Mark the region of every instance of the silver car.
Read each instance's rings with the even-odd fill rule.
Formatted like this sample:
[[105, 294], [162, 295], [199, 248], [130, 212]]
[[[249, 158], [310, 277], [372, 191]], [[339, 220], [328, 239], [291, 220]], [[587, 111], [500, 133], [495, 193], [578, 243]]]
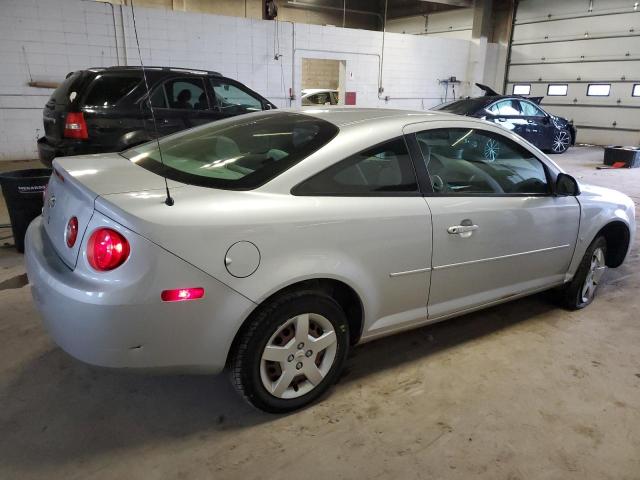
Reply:
[[268, 111], [224, 120], [166, 137], [157, 143], [148, 143], [125, 152], [56, 159], [42, 215], [30, 225], [26, 240], [26, 264], [35, 302], [53, 339], [68, 353], [89, 364], [119, 368], [214, 372], [229, 368], [235, 385], [254, 406], [272, 412], [290, 411], [314, 401], [337, 380], [350, 346], [555, 287], [567, 308], [578, 309], [590, 304], [607, 267], [618, 267], [625, 259], [635, 231], [634, 204], [627, 196], [612, 190], [580, 184], [537, 149], [519, 137], [487, 122], [441, 113], [342, 108], [295, 111]]

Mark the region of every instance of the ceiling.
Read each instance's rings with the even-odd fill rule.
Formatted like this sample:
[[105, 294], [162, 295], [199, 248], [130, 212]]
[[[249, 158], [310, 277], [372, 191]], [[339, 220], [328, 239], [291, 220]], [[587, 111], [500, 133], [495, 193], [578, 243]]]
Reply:
[[336, 10], [341, 10], [346, 7], [347, 13], [356, 11], [374, 13], [382, 17], [384, 14], [386, 5], [388, 19], [398, 18], [417, 15], [422, 15], [454, 9], [472, 6], [474, 0], [436, 0], [432, 1], [418, 0], [283, 0], [278, 2], [287, 6], [302, 8]]

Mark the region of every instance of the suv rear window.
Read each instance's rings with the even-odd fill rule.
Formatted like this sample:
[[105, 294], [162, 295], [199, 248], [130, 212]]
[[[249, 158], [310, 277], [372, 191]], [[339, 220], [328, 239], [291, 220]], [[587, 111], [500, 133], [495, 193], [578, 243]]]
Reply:
[[134, 88], [141, 80], [142, 76], [132, 76], [98, 75], [91, 84], [90, 90], [85, 99], [84, 104], [87, 106], [98, 106], [105, 107], [114, 105]]
[[212, 123], [160, 139], [162, 162], [156, 141], [126, 151], [121, 154], [146, 169], [173, 180], [192, 185], [235, 190], [247, 190], [256, 188], [284, 172], [328, 143], [338, 132], [338, 126], [311, 116], [295, 113], [276, 112], [265, 115], [259, 114], [237, 117], [229, 121]]
[[72, 93], [72, 86], [74, 86], [80, 78], [83, 72], [77, 71], [69, 75], [54, 91], [51, 96], [49, 101], [52, 101], [59, 105], [67, 105], [70, 101], [69, 95]]

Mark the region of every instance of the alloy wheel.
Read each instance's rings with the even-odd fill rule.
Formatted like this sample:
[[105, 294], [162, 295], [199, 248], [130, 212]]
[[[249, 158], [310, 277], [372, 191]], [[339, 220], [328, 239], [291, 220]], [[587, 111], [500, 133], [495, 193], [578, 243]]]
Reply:
[[554, 136], [553, 142], [552, 149], [554, 153], [561, 153], [565, 151], [569, 148], [570, 142], [570, 136], [568, 132], [564, 130], [559, 130]]
[[493, 139], [489, 139], [486, 143], [484, 147], [483, 152], [485, 160], [492, 162], [496, 160], [499, 154], [500, 146], [497, 141]]
[[581, 292], [581, 302], [586, 303], [590, 302], [593, 298], [598, 284], [607, 268], [605, 264], [604, 252], [602, 248], [598, 248], [593, 251], [590, 267], [585, 279]]
[[333, 325], [328, 319], [321, 315], [313, 313], [304, 313], [290, 319], [277, 328], [275, 332], [268, 341], [262, 353], [260, 364], [260, 375], [263, 386], [272, 395], [278, 398], [287, 399], [297, 398], [308, 393], [321, 383], [332, 367], [336, 358], [337, 344], [337, 337]]

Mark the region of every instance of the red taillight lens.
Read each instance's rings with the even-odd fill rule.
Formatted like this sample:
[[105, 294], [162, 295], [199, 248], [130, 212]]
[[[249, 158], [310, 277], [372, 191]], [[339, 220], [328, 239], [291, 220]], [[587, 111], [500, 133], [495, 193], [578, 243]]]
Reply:
[[64, 129], [64, 137], [68, 138], [79, 139], [88, 139], [88, 134], [87, 125], [85, 121], [84, 116], [82, 112], [69, 112], [67, 114]]
[[198, 299], [204, 297], [205, 292], [203, 288], [199, 287], [194, 287], [192, 288], [187, 288], [167, 290], [162, 291], [161, 295], [161, 299], [166, 302], [173, 302], [180, 301], [193, 300]]
[[66, 239], [66, 243], [69, 248], [72, 248], [75, 244], [77, 238], [78, 232], [78, 219], [74, 216], [68, 222], [65, 234]]
[[95, 270], [102, 271], [112, 270], [123, 264], [129, 256], [130, 248], [128, 241], [119, 233], [109, 228], [102, 228], [93, 232], [89, 240], [87, 247], [87, 258], [90, 264]]

